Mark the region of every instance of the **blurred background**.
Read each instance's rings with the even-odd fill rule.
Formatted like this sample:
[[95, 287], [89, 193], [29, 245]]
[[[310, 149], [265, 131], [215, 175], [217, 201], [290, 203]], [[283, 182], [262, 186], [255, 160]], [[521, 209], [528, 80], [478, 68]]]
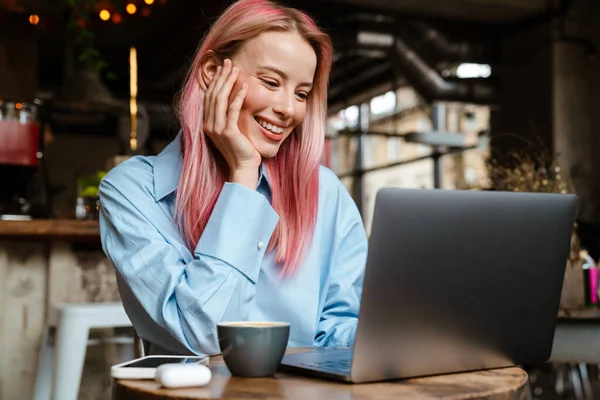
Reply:
[[[532, 191], [577, 194], [581, 200], [561, 302], [561, 324], [577, 323], [591, 343], [568, 339], [560, 362], [528, 367], [535, 398], [598, 398], [600, 351], [597, 302], [597, 267], [600, 254], [600, 70], [600, 0], [288, 0], [284, 3], [308, 11], [331, 36], [336, 52], [329, 90], [327, 137], [322, 162], [340, 177], [360, 209], [369, 233], [376, 191], [383, 187]], [[0, 352], [20, 360], [17, 368], [0, 359], [0, 398], [29, 398], [37, 372], [38, 356], [51, 309], [59, 303], [119, 302], [111, 265], [103, 258], [97, 239], [97, 185], [108, 170], [130, 156], [158, 154], [180, 130], [173, 105], [194, 53], [205, 32], [230, 1], [200, 0], [0, 0], [0, 283], [0, 311]], [[106, 390], [105, 350], [99, 350], [96, 363], [86, 360], [80, 399], [104, 398]]]

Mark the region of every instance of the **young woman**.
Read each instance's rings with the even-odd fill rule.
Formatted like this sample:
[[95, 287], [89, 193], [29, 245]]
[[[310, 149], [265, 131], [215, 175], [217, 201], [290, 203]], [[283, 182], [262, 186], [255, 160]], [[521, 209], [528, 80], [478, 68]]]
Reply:
[[157, 156], [133, 158], [113, 169], [102, 182], [100, 227], [104, 251], [114, 263], [124, 306], [138, 334], [151, 343], [151, 353], [219, 354], [215, 325], [221, 321], [248, 320], [288, 321], [291, 325], [289, 346], [349, 346], [354, 342], [368, 241], [359, 212], [344, 186], [331, 171], [319, 165], [324, 140], [327, 86], [332, 59], [331, 41], [305, 13], [261, 0], [240, 0], [229, 7], [214, 24], [198, 50], [181, 94], [179, 112], [183, 131]]

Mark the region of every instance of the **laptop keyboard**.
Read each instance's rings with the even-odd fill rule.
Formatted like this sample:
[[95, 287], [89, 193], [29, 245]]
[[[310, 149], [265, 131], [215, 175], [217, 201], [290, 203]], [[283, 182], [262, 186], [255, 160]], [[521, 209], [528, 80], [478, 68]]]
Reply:
[[326, 360], [310, 362], [301, 363], [302, 366], [313, 369], [322, 370], [327, 370], [339, 372], [344, 372], [349, 373], [351, 368], [351, 360], [345, 359], [340, 359], [336, 360]]

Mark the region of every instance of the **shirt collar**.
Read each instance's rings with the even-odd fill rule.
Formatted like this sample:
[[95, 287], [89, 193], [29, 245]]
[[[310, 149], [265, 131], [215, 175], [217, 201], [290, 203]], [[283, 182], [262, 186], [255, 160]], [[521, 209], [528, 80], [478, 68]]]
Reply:
[[[154, 191], [156, 202], [160, 201], [169, 195], [176, 191], [182, 171], [183, 159], [181, 148], [182, 135], [180, 131], [172, 142], [160, 153], [156, 156], [153, 164], [154, 182]], [[270, 190], [270, 183], [266, 167], [262, 162], [259, 171], [259, 178], [257, 182], [257, 189], [264, 180]]]
[[181, 152], [181, 144], [182, 136], [180, 131], [174, 140], [166, 146], [164, 150], [155, 157], [153, 167], [155, 200], [158, 202], [175, 191], [178, 185], [183, 165], [183, 158]]
[[270, 182], [267, 170], [264, 163], [261, 163], [261, 165], [259, 171], [259, 177], [257, 183], [257, 188], [260, 186], [263, 181], [267, 186], [270, 190]]

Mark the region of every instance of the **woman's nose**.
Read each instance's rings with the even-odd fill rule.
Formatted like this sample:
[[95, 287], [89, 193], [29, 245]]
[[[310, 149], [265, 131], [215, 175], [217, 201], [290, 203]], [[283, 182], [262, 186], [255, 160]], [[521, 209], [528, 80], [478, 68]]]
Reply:
[[279, 100], [274, 108], [274, 111], [279, 114], [286, 118], [292, 118], [295, 113], [294, 95], [292, 92], [291, 94], [286, 92], [287, 93], [282, 93]]

